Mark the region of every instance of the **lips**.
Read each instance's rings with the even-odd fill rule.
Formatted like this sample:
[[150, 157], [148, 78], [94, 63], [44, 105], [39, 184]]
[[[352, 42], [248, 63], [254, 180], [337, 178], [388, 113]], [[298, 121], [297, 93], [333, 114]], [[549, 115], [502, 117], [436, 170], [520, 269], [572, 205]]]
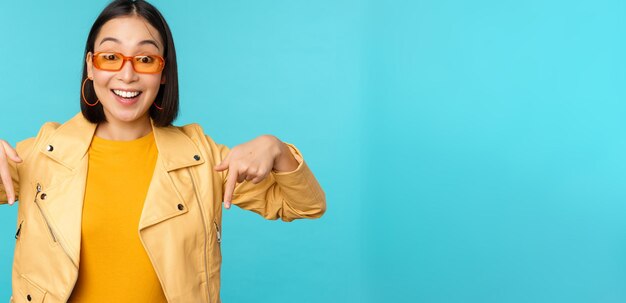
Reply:
[[116, 95], [123, 98], [131, 99], [136, 97], [142, 93], [141, 91], [135, 91], [123, 90], [113, 89], [112, 92]]
[[133, 105], [139, 100], [139, 96], [140, 96], [142, 92], [141, 91], [123, 90], [116, 89], [112, 89], [111, 91], [117, 101], [124, 105]]

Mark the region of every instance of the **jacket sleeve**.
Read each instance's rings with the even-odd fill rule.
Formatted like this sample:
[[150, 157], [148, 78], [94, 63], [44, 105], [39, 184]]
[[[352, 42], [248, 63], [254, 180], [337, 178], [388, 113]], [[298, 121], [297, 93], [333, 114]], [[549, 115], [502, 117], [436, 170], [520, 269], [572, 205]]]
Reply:
[[[291, 144], [287, 144], [291, 152], [299, 164], [296, 170], [289, 172], [272, 172], [262, 181], [256, 184], [246, 181], [238, 183], [233, 194], [233, 204], [241, 208], [255, 212], [267, 219], [274, 220], [280, 218], [287, 222], [302, 218], [320, 218], [326, 210], [325, 194], [297, 148]], [[225, 158], [230, 149], [223, 145], [218, 145], [221, 159]], [[224, 186], [227, 179], [227, 174], [223, 174], [222, 185]]]
[[[18, 164], [9, 159], [8, 160], [9, 168], [13, 183], [13, 187], [15, 192], [16, 200], [19, 200], [19, 192], [20, 188], [19, 183], [19, 173]], [[32, 147], [35, 138], [30, 138], [17, 143], [16, 150], [21, 159], [25, 161], [27, 155]], [[0, 180], [0, 204], [7, 204], [8, 200], [4, 184]]]

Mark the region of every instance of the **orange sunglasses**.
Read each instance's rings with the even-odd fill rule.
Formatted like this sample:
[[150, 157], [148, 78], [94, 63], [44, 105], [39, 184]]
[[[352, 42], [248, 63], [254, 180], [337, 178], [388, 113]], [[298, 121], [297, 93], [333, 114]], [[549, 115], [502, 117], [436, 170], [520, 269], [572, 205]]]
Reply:
[[120, 71], [126, 61], [130, 61], [135, 72], [140, 73], [151, 74], [160, 73], [164, 68], [165, 62], [164, 58], [158, 55], [140, 55], [129, 57], [120, 53], [110, 52], [97, 52], [92, 56], [92, 61], [95, 67], [98, 69], [106, 71]]

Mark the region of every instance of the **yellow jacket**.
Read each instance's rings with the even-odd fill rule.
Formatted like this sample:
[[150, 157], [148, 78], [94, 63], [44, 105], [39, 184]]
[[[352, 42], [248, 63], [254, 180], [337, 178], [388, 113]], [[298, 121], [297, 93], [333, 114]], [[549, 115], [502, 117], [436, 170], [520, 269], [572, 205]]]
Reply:
[[[217, 172], [212, 168], [228, 154], [228, 147], [214, 143], [196, 123], [180, 127], [152, 127], [159, 154], [138, 227], [139, 236], [154, 268], [169, 302], [219, 302], [221, 255], [220, 247], [223, 189], [227, 172]], [[64, 124], [46, 123], [37, 136], [18, 143], [16, 149], [24, 162], [10, 165], [19, 203], [16, 231], [16, 243], [12, 274], [12, 302], [66, 302], [77, 280], [80, 252], [82, 207], [88, 163], [87, 152], [97, 125], [88, 122], [80, 113]], [[290, 145], [290, 149], [300, 164], [294, 172], [271, 174], [259, 184], [245, 182], [238, 185], [233, 196], [233, 204], [259, 214], [268, 219], [282, 218], [285, 222], [300, 218], [318, 218], [326, 209], [325, 194], [295, 147]], [[0, 202], [7, 203], [5, 189], [0, 186]]]

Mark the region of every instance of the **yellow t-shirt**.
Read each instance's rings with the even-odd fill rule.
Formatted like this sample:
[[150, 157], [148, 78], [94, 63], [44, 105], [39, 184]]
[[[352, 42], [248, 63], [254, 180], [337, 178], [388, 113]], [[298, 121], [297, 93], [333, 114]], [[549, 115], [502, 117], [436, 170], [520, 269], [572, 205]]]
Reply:
[[147, 135], [133, 141], [113, 141], [94, 137], [89, 150], [89, 163], [82, 217], [82, 227], [79, 276], [69, 302], [93, 303], [98, 302], [134, 302], [167, 302], [158, 279], [139, 237], [138, 226], [145, 199], [152, 176], [158, 153], [152, 132]]

